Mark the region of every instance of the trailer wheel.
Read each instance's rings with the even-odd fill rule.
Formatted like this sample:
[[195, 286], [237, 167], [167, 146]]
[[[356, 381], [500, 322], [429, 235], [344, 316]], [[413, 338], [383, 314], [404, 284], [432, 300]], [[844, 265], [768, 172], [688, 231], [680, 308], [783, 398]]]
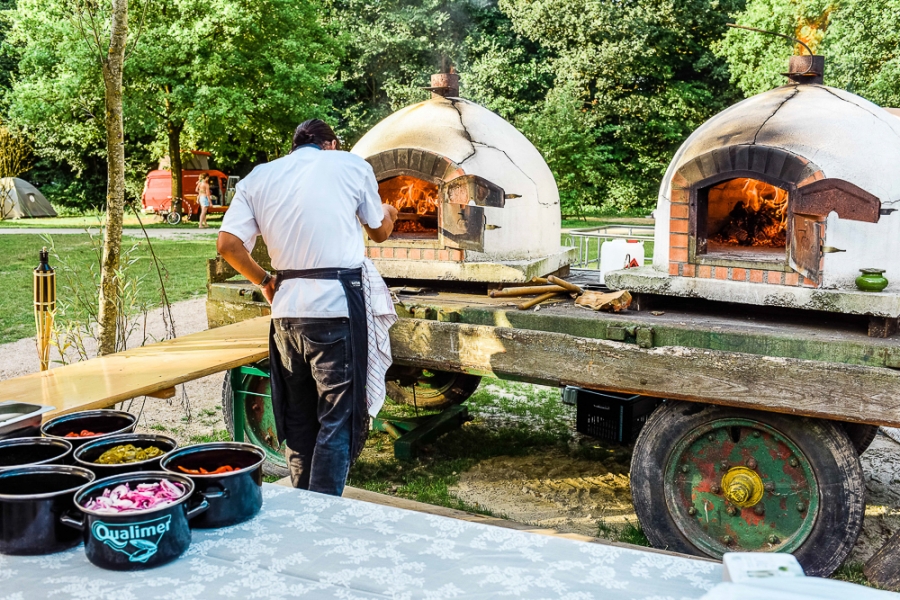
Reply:
[[458, 373], [421, 369], [415, 371], [411, 376], [405, 377], [403, 381], [391, 380], [387, 381], [386, 390], [387, 395], [393, 402], [431, 410], [439, 410], [465, 402], [477, 389], [481, 381], [481, 376]]
[[263, 465], [263, 474], [285, 478], [289, 473], [285, 459], [283, 445], [278, 444], [271, 407], [269, 379], [258, 375], [238, 374], [239, 385], [246, 394], [235, 394], [231, 382], [231, 372], [227, 372], [224, 379], [222, 397], [223, 414], [227, 429], [232, 438], [235, 438], [234, 410], [235, 402], [243, 401], [243, 439], [235, 441], [251, 443], [263, 449], [266, 455], [266, 460]]
[[841, 422], [840, 425], [847, 435], [860, 456], [869, 447], [876, 437], [878, 430], [878, 426], [857, 423]]
[[856, 450], [839, 423], [734, 408], [670, 401], [651, 415], [637, 440], [632, 458], [631, 483], [636, 513], [647, 537], [655, 547], [719, 559], [727, 551], [764, 551], [793, 553], [808, 575], [828, 576], [838, 568], [851, 551], [861, 531], [865, 502], [864, 479]]

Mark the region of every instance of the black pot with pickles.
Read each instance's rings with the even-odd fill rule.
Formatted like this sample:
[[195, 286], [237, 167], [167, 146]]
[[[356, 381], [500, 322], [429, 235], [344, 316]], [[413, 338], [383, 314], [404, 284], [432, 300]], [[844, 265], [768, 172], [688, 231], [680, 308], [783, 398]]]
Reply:
[[172, 438], [156, 434], [136, 434], [132, 433], [106, 437], [86, 444], [75, 450], [74, 457], [76, 465], [92, 471], [99, 478], [133, 472], [160, 470], [160, 460], [177, 448], [177, 442]]

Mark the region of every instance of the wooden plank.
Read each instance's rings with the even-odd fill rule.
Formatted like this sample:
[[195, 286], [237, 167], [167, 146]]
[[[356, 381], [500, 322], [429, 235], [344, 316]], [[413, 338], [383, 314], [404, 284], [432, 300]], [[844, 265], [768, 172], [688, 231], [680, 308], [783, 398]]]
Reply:
[[788, 358], [777, 358], [734, 352], [673, 346], [644, 349], [632, 344], [548, 332], [401, 318], [390, 331], [395, 362], [436, 369], [512, 378], [521, 378], [552, 385], [576, 385], [591, 388], [758, 409], [790, 414], [900, 427], [900, 372], [895, 370]]
[[0, 382], [0, 401], [18, 400], [52, 406], [57, 409], [47, 413], [45, 418], [74, 411], [108, 407], [118, 402], [140, 396], [156, 394], [182, 383], [264, 359], [268, 356], [269, 316], [250, 320], [169, 340], [120, 353], [76, 363]]
[[151, 393], [146, 396], [161, 399], [168, 399], [173, 398], [176, 394], [176, 388], [173, 386], [168, 388]]

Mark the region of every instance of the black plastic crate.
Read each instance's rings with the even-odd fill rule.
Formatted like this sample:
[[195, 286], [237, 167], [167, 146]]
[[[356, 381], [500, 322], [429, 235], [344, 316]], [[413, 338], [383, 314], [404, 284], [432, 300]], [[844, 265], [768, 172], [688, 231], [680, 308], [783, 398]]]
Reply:
[[637, 437], [650, 414], [663, 401], [659, 398], [636, 395], [631, 395], [608, 392], [600, 392], [570, 386], [565, 393], [569, 395], [574, 394], [576, 407], [576, 430], [580, 433], [601, 439], [626, 444], [632, 443]]

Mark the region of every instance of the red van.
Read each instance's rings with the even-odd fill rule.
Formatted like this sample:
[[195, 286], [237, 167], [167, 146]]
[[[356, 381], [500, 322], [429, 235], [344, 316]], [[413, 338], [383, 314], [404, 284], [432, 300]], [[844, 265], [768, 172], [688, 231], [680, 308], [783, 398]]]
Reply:
[[229, 176], [219, 170], [191, 170], [183, 169], [182, 176], [183, 203], [181, 207], [173, 209], [171, 192], [172, 182], [172, 175], [170, 170], [153, 170], [147, 176], [142, 196], [143, 213], [159, 214], [171, 224], [178, 224], [185, 215], [188, 219], [199, 214], [200, 208], [197, 198], [196, 187], [199, 174], [206, 173], [209, 177], [211, 204], [207, 214], [214, 214], [226, 212], [233, 196], [235, 186], [240, 178], [236, 176]]

